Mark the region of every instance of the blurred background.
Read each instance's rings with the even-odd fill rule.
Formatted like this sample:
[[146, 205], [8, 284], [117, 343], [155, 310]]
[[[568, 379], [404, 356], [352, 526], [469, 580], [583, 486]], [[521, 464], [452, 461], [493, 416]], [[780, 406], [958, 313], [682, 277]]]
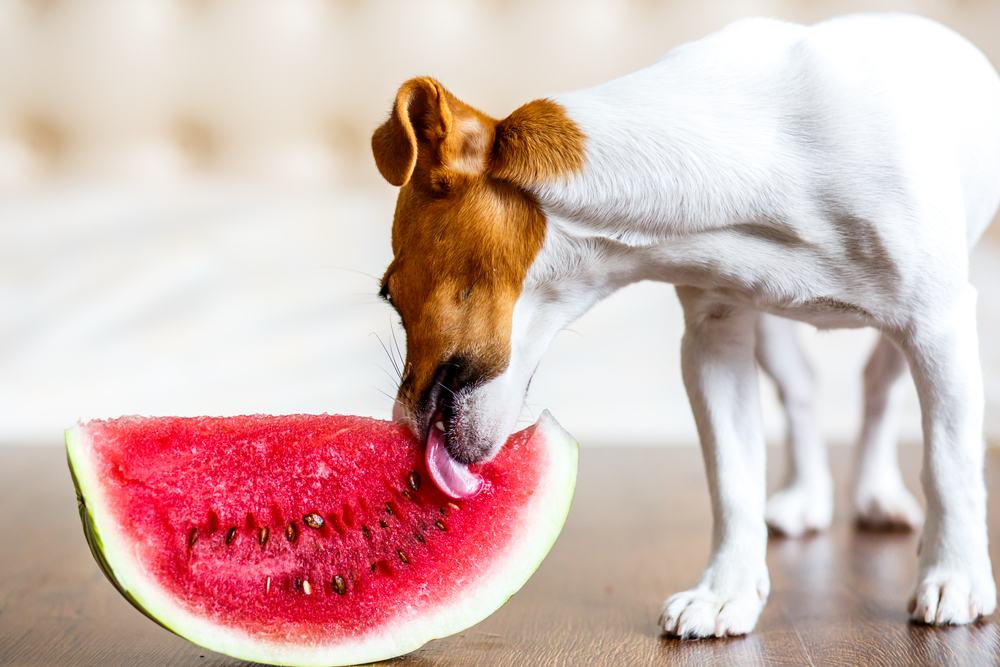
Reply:
[[[434, 75], [465, 101], [498, 118], [536, 97], [598, 83], [648, 65], [675, 45], [697, 39], [740, 17], [760, 14], [808, 24], [854, 11], [905, 11], [927, 15], [961, 32], [1000, 65], [1000, 3], [995, 0], [850, 1], [846, 0], [482, 0], [0, 0], [0, 444], [55, 444], [77, 419], [135, 414], [176, 415], [313, 412], [355, 413], [388, 418], [397, 380], [387, 350], [402, 338], [389, 308], [377, 299], [378, 279], [391, 257], [389, 234], [396, 191], [380, 180], [367, 147], [371, 133], [386, 116], [399, 84], [414, 75]], [[524, 423], [548, 407], [583, 444], [693, 444], [697, 439], [678, 371], [681, 314], [671, 286], [640, 283], [606, 300], [557, 338], [532, 383]], [[860, 374], [875, 337], [872, 331], [817, 332], [803, 325], [801, 333], [821, 382], [823, 421], [831, 442], [852, 442], [862, 411]], [[980, 291], [980, 340], [986, 381], [988, 438], [1000, 440], [1000, 226], [996, 222], [972, 257], [972, 279]], [[784, 427], [773, 388], [762, 380], [768, 438], [780, 442]], [[904, 440], [919, 439], [919, 414], [911, 388], [902, 425]]]

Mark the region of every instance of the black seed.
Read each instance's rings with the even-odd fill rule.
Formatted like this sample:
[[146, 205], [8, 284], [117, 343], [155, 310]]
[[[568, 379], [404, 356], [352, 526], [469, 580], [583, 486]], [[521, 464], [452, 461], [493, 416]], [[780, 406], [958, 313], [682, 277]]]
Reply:
[[439, 511], [442, 515], [447, 516], [449, 516], [448, 515], [447, 511], [443, 508], [440, 508]]
[[237, 527], [231, 527], [227, 532], [225, 539], [225, 543], [228, 545], [232, 543], [236, 536], [237, 532]]
[[362, 530], [364, 535], [366, 539], [371, 539], [371, 533], [367, 526], [362, 526]]
[[415, 537], [421, 544], [425, 543], [425, 539], [424, 538], [420, 533], [415, 533]]
[[347, 586], [345, 580], [339, 575], [333, 576], [332, 584], [334, 592], [340, 595], [345, 595], [347, 591]]
[[269, 538], [269, 527], [265, 526], [260, 529], [258, 536], [258, 541], [261, 546], [264, 546], [267, 542]]
[[386, 522], [382, 520], [379, 520], [379, 523], [380, 527], [384, 528], [388, 528], [388, 526]]
[[410, 562], [406, 555], [400, 550], [397, 550], [397, 553], [400, 559], [403, 563], [408, 565]]
[[294, 582], [294, 585], [295, 589], [301, 591], [303, 587], [302, 585], [304, 581], [300, 578], [296, 578]]
[[376, 572], [376, 565], [377, 564], [373, 563], [371, 565], [371, 572], [374, 573]]
[[408, 483], [410, 487], [414, 491], [419, 491], [421, 484], [421, 480], [420, 475], [415, 471], [411, 471], [408, 476]]
[[193, 547], [196, 542], [198, 537], [198, 533], [197, 528], [192, 528], [189, 534], [188, 539], [188, 543], [189, 547]]
[[304, 516], [303, 519], [304, 523], [311, 528], [316, 529], [321, 529], [325, 522], [322, 516], [316, 513], [311, 513]]
[[389, 503], [387, 502], [386, 501], [384, 505], [386, 513], [391, 516], [393, 513], [392, 509]]
[[404, 497], [405, 498], [412, 501], [413, 499], [412, 495], [407, 491], [404, 490], [401, 492]]
[[447, 527], [445, 523], [439, 520], [435, 522], [435, 526], [439, 529], [443, 531], [447, 531]]
[[298, 530], [296, 525], [294, 522], [290, 522], [286, 528], [285, 533], [287, 538], [289, 542], [295, 542], [298, 536]]

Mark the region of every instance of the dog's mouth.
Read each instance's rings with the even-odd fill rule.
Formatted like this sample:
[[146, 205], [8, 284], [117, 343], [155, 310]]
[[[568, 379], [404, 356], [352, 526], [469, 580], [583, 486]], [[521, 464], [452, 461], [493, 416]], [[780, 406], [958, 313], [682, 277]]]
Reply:
[[483, 477], [468, 469], [468, 465], [455, 460], [447, 449], [447, 441], [451, 419], [446, 419], [442, 412], [437, 412], [428, 426], [426, 444], [426, 466], [433, 480], [440, 490], [452, 498], [460, 499], [473, 497], [480, 492], [484, 484]]

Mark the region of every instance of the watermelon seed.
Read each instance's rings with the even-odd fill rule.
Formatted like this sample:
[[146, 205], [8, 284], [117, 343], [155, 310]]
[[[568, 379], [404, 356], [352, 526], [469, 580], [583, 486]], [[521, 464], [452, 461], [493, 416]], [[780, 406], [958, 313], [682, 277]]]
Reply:
[[410, 562], [408, 558], [401, 550], [397, 550], [397, 553], [401, 561], [405, 564], [410, 564]]
[[294, 522], [290, 522], [286, 528], [285, 533], [287, 538], [289, 542], [295, 542], [298, 536], [298, 530], [296, 525]]
[[225, 540], [226, 545], [230, 545], [236, 537], [237, 531], [237, 527], [233, 527], [228, 530], [226, 535]]
[[297, 590], [301, 591], [303, 586], [302, 587], [303, 580], [300, 578], [296, 578], [294, 581], [294, 588]]
[[443, 531], [447, 531], [447, 526], [442, 521], [438, 520], [437, 522], [436, 520], [434, 525], [438, 528]]
[[400, 493], [408, 500], [413, 500], [413, 497], [408, 491], [404, 490]]
[[423, 536], [419, 533], [415, 533], [415, 537], [420, 543], [424, 544], [425, 540]]
[[448, 515], [447, 511], [443, 508], [440, 508], [439, 511], [442, 515], [447, 516], [449, 516]]
[[261, 546], [264, 546], [267, 542], [269, 538], [269, 527], [265, 526], [260, 529], [258, 536], [258, 541]]
[[393, 511], [388, 501], [384, 505], [386, 513], [391, 516], [392, 514], [393, 516]]
[[[335, 575], [332, 582], [334, 592], [340, 595], [345, 595], [347, 591], [346, 581], [339, 575]], [[374, 572], [374, 564], [372, 567]]]
[[451, 502], [447, 503], [447, 505], [454, 510], [458, 510], [461, 508], [455, 504]]
[[265, 592], [269, 593], [271, 585], [271, 578], [269, 575], [266, 579], [266, 583]]
[[408, 483], [410, 487], [413, 491], [419, 491], [421, 484], [421, 479], [419, 473], [415, 471], [413, 471], [408, 474]]
[[311, 586], [311, 584], [307, 581], [309, 580], [303, 580], [302, 585], [303, 590], [306, 595], [310, 595], [312, 591]]
[[362, 526], [362, 530], [364, 535], [366, 539], [371, 539], [371, 533], [367, 526]]
[[198, 533], [197, 528], [192, 528], [189, 534], [188, 539], [188, 543], [189, 547], [193, 547], [196, 542], [198, 537]]
[[386, 522], [380, 519], [379, 521], [380, 527], [384, 528], [388, 528], [388, 526]]
[[371, 565], [371, 572], [374, 573], [375, 573], [376, 569], [376, 565], [377, 564], [373, 563]]
[[303, 519], [304, 523], [311, 528], [318, 530], [322, 528], [325, 522], [322, 516], [316, 513], [311, 513], [304, 516]]

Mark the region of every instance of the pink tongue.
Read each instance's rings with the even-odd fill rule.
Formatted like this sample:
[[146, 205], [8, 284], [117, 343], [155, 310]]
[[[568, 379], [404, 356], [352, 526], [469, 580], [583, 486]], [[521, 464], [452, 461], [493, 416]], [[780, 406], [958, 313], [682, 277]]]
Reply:
[[444, 433], [439, 430], [436, 426], [432, 425], [427, 439], [426, 458], [426, 465], [434, 482], [442, 492], [451, 497], [457, 499], [471, 498], [480, 492], [484, 483], [482, 477], [469, 470], [467, 466], [453, 459], [448, 453], [444, 445], [445, 441]]

